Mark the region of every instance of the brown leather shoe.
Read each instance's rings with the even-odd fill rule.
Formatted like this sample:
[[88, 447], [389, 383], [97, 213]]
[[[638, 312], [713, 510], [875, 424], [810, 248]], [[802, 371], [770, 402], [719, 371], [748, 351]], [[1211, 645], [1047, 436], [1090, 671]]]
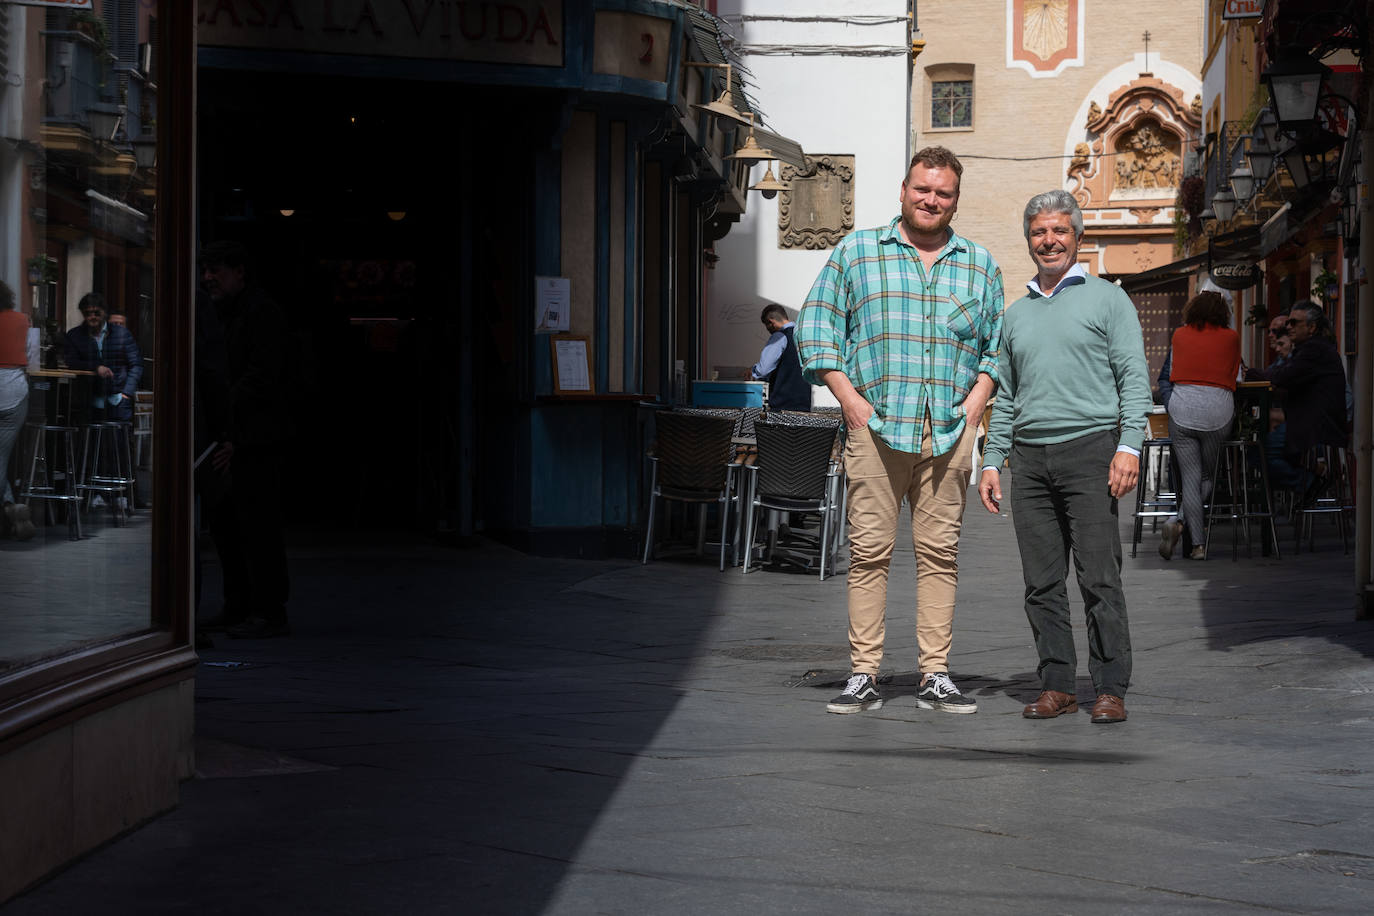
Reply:
[[1098, 697], [1092, 708], [1091, 721], [1096, 724], [1104, 724], [1125, 721], [1128, 716], [1122, 699], [1112, 695], [1103, 694]]
[[1024, 707], [1022, 716], [1029, 719], [1044, 719], [1053, 718], [1065, 713], [1077, 712], [1078, 707], [1075, 696], [1071, 694], [1044, 689], [1035, 702]]

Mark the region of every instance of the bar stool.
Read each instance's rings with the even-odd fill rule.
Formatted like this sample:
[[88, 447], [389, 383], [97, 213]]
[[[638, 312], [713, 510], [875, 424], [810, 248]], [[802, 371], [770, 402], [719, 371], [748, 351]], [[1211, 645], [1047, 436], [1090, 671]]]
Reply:
[[1136, 505], [1134, 513], [1131, 557], [1135, 559], [1142, 536], [1144, 520], [1150, 518], [1153, 531], [1160, 518], [1171, 518], [1178, 513], [1178, 500], [1172, 479], [1171, 462], [1172, 441], [1168, 436], [1168, 418], [1166, 414], [1150, 414], [1149, 419], [1150, 436], [1141, 445], [1141, 473], [1138, 480]]
[[[1244, 528], [1248, 557], [1253, 553], [1250, 535], [1250, 521], [1260, 519], [1265, 520], [1275, 560], [1281, 558], [1272, 505], [1265, 452], [1261, 442], [1242, 439], [1231, 439], [1221, 443], [1211, 477], [1211, 493], [1209, 503], [1205, 506], [1206, 520], [1204, 551], [1210, 557], [1210, 542], [1213, 523], [1219, 519], [1232, 522], [1233, 544], [1233, 561], [1237, 559], [1240, 531]], [[1252, 463], [1250, 459], [1250, 449], [1256, 449], [1258, 460]], [[1224, 496], [1220, 484], [1225, 481]]]
[[64, 503], [70, 540], [79, 540], [82, 536], [80, 525], [78, 467], [75, 455], [75, 427], [31, 421], [24, 426], [31, 438], [29, 467], [24, 490], [24, 502], [31, 505], [35, 500], [45, 501], [45, 518], [51, 524], [51, 502]]
[[111, 510], [112, 523], [117, 526], [125, 522], [119, 504], [121, 497], [127, 500], [127, 513], [132, 514], [135, 504], [135, 483], [129, 437], [130, 425], [127, 421], [99, 421], [89, 423], [84, 429], [82, 472], [76, 490], [88, 497], [94, 493], [105, 493]]
[[153, 391], [138, 390], [135, 397], [132, 434], [134, 439], [134, 467], [146, 470], [151, 454], [151, 444], [153, 432]]
[[1347, 451], [1344, 447], [1318, 445], [1311, 448], [1304, 457], [1302, 466], [1311, 473], [1325, 480], [1311, 499], [1304, 503], [1301, 493], [1297, 495], [1294, 506], [1295, 552], [1300, 552], [1303, 537], [1307, 536], [1309, 552], [1315, 549], [1315, 537], [1312, 524], [1313, 517], [1319, 515], [1335, 515], [1343, 546], [1343, 553], [1349, 554], [1349, 541], [1345, 515], [1354, 511]]

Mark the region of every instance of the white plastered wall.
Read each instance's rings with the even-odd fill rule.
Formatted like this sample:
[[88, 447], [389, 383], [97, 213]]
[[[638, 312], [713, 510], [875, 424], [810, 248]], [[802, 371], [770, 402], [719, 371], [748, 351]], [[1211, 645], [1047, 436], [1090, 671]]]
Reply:
[[[807, 154], [854, 155], [854, 229], [886, 225], [898, 212], [898, 191], [909, 157], [907, 19], [906, 0], [849, 0], [845, 2], [786, 2], [782, 0], [724, 0], [718, 7], [738, 41], [752, 96], [764, 114], [766, 127], [799, 142]], [[706, 318], [705, 374], [753, 365], [767, 336], [758, 315], [769, 301], [783, 305], [794, 318], [830, 251], [783, 250], [778, 247], [778, 202], [750, 191], [745, 214], [714, 247], [720, 260], [708, 274], [710, 311]], [[816, 389], [816, 403], [834, 403], [825, 389]], [[763, 177], [765, 164], [754, 166], [751, 184]], [[806, 18], [826, 18], [821, 22], [801, 22]], [[783, 48], [797, 48], [797, 53], [777, 52]], [[777, 53], [755, 53], [764, 46]], [[769, 18], [740, 21], [739, 16]]]

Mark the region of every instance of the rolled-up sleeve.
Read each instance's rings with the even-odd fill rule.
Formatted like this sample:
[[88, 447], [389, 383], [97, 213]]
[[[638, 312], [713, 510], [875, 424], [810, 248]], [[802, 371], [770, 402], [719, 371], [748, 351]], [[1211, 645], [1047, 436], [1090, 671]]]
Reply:
[[845, 370], [845, 342], [847, 330], [847, 297], [844, 292], [845, 284], [845, 265], [843, 252], [837, 247], [820, 272], [798, 315], [795, 339], [803, 369], [803, 376], [810, 384], [823, 384], [816, 374], [822, 370]]
[[982, 326], [980, 330], [981, 344], [981, 355], [977, 372], [987, 374], [995, 384], [1000, 384], [999, 371], [999, 353], [1004, 307], [1004, 292], [1001, 272], [999, 267], [993, 273], [988, 285], [983, 307]]

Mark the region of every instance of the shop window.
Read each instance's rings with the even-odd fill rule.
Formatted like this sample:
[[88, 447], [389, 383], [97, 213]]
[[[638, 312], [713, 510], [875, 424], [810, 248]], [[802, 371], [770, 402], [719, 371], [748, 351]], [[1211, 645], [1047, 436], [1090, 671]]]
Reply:
[[9, 36], [42, 63], [44, 91], [0, 93], [0, 121], [24, 131], [0, 152], [0, 174], [20, 175], [0, 197], [0, 224], [22, 229], [0, 235], [0, 465], [4, 505], [0, 528], [0, 679], [76, 652], [94, 653], [150, 633], [166, 639], [167, 617], [154, 609], [154, 578], [171, 558], [158, 555], [154, 518], [173, 517], [165, 504], [175, 462], [153, 462], [153, 407], [156, 399], [175, 396], [157, 388], [155, 367], [172, 362], [156, 345], [155, 326], [167, 317], [153, 268], [168, 251], [155, 229], [158, 173], [152, 154], [157, 135], [171, 125], [156, 121], [158, 84], [139, 65], [137, 48], [152, 41], [154, 2], [107, 0], [85, 11], [16, 6], [0, 8]]

